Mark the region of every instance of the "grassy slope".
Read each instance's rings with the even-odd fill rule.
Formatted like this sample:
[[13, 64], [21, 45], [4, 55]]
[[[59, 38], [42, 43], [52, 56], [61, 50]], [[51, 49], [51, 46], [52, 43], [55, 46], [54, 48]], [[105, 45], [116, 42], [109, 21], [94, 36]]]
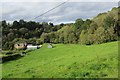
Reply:
[[118, 42], [110, 42], [112, 43], [108, 43], [97, 45], [87, 46], [83, 46], [72, 44], [66, 44], [68, 45], [60, 44], [54, 44], [55, 48], [49, 49], [48, 50], [47, 45], [44, 45], [42, 48], [31, 52], [26, 56], [20, 59], [15, 61], [11, 61], [3, 64], [3, 77], [17, 77], [15, 78], [28, 77], [30, 78], [35, 77], [46, 77], [44, 78], [51, 77], [60, 77], [58, 78], [65, 77], [104, 77], [117, 77], [118, 73], [117, 61], [118, 57]]

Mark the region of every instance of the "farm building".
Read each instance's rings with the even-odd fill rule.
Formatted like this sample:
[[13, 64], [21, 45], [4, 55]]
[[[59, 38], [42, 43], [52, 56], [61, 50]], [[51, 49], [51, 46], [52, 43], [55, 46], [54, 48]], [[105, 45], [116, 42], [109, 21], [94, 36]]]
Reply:
[[39, 49], [41, 47], [39, 46], [27, 45], [27, 49], [30, 50]]
[[15, 49], [26, 49], [27, 43], [15, 43], [14, 46]]
[[42, 45], [38, 46], [37, 45], [35, 46], [31, 45], [33, 44], [21, 43], [16, 43], [14, 46], [15, 49], [29, 49], [27, 50], [39, 49], [41, 46], [42, 48]]

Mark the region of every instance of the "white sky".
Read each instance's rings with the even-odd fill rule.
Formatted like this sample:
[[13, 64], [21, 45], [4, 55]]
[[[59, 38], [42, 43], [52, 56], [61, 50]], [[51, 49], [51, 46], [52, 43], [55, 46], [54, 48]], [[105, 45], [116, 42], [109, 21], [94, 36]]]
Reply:
[[[65, 0], [1, 0], [1, 2], [63, 2], [67, 0]], [[69, 2], [119, 2], [119, 0], [69, 0]]]
[[[84, 19], [88, 18], [92, 18], [96, 16], [96, 15], [100, 13], [109, 11], [110, 10], [114, 7], [117, 7], [118, 5], [118, 0], [86, 0], [69, 0], [68, 2], [52, 11], [34, 20], [42, 22], [43, 21], [48, 22], [52, 22], [56, 24], [56, 23], [67, 22], [74, 22], [76, 19], [80, 18]], [[2, 14], [2, 20], [6, 20], [11, 22], [11, 21], [23, 19], [28, 21], [31, 20], [32, 20], [37, 16], [49, 10], [67, 0], [44, 0], [44, 3], [43, 0], [1, 0], [0, 6], [3, 6], [1, 7], [0, 8], [0, 14]]]

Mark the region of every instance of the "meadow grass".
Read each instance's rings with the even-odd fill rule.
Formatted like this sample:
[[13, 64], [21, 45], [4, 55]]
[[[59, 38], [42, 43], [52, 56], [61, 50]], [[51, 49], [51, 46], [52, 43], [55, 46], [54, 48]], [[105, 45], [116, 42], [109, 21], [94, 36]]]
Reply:
[[55, 47], [51, 49], [47, 48], [47, 44], [44, 44], [42, 48], [38, 49], [28, 53], [27, 54], [26, 56], [21, 58], [17, 60], [6, 62], [8, 63], [3, 63], [3, 78], [91, 78], [89, 77], [95, 78], [99, 77], [100, 78], [117, 78], [118, 76], [118, 42], [116, 41], [117, 42], [113, 42], [96, 45], [87, 46], [83, 45], [73, 44], [53, 44], [54, 46]]

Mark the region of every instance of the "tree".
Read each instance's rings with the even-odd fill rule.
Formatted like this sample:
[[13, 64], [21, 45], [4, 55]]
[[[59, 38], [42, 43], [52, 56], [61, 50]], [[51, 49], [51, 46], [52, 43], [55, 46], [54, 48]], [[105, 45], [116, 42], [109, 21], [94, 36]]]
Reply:
[[19, 19], [19, 24], [22, 25], [26, 24], [25, 23], [25, 22], [22, 18], [20, 21]]
[[64, 23], [62, 23], [59, 25], [63, 27], [64, 25]]
[[102, 43], [106, 42], [106, 31], [104, 27], [99, 27], [95, 32], [95, 36], [96, 34], [95, 39], [95, 43], [99, 44]]
[[77, 19], [75, 22], [76, 29], [80, 29], [82, 26], [84, 22], [82, 19]]
[[31, 44], [36, 45], [37, 45], [36, 42], [36, 38], [31, 38], [29, 39]]
[[52, 28], [54, 25], [54, 24], [50, 22], [49, 24]]
[[68, 37], [68, 42], [71, 43], [77, 43], [77, 39], [74, 32], [73, 32], [69, 34]]
[[7, 28], [7, 24], [5, 20], [3, 21], [2, 22], [2, 26], [3, 28]]
[[10, 33], [7, 35], [8, 41], [11, 41], [15, 38], [14, 33]]
[[113, 28], [115, 21], [115, 19], [111, 16], [106, 16], [106, 18], [104, 20], [104, 26], [107, 28], [112, 26]]
[[12, 28], [19, 29], [20, 27], [20, 25], [18, 21], [14, 21], [12, 27]]
[[117, 36], [118, 37], [116, 33], [115, 32], [113, 27], [111, 27], [107, 29], [108, 35], [107, 33], [108, 36], [107, 41], [112, 41], [117, 40]]
[[87, 44], [87, 35], [85, 30], [82, 30], [82, 31], [79, 38], [79, 43], [82, 44]]
[[20, 28], [19, 31], [21, 35], [22, 38], [24, 38], [26, 33], [28, 33], [28, 29], [26, 28]]
[[88, 19], [83, 23], [82, 27], [82, 31], [83, 29], [86, 30], [89, 28], [92, 21], [89, 19]]
[[49, 33], [48, 35], [50, 39], [50, 43], [54, 43], [56, 37], [54, 32]]
[[91, 31], [92, 30], [96, 30], [98, 27], [97, 23], [93, 22], [90, 24]]
[[48, 35], [48, 33], [42, 33], [41, 37], [40, 38], [41, 42], [44, 43], [50, 43], [50, 39]]

